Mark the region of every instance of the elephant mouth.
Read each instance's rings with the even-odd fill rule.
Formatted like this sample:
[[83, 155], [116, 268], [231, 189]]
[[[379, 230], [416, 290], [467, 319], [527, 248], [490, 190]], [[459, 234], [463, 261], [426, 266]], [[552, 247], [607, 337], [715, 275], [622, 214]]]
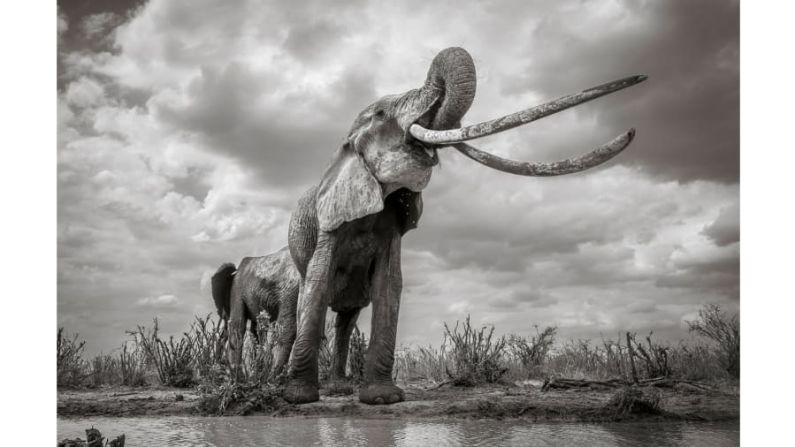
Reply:
[[426, 166], [431, 167], [436, 166], [439, 162], [439, 160], [437, 152], [437, 148], [424, 144], [418, 141], [411, 145], [414, 156], [420, 163]]

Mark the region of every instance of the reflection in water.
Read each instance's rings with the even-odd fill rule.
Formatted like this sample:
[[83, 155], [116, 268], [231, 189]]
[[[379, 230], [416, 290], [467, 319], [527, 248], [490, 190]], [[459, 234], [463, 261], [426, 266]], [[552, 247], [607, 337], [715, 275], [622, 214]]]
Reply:
[[450, 446], [555, 446], [559, 445], [597, 447], [604, 446], [726, 446], [739, 445], [739, 422], [719, 423], [622, 423], [604, 424], [536, 423], [522, 420], [510, 421], [431, 421], [396, 419], [313, 418], [276, 418], [252, 416], [248, 417], [218, 417], [108, 418], [58, 419], [58, 439], [85, 437], [85, 429], [95, 426], [106, 436], [126, 435], [128, 446], [161, 445], [200, 446], [250, 445], [263, 446], [291, 445], [310, 446], [414, 446], [431, 445], [435, 447]]

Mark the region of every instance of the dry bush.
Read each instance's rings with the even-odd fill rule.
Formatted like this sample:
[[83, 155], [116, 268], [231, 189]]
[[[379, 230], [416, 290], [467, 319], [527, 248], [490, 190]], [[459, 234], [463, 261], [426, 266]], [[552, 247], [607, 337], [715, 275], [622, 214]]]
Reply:
[[153, 327], [150, 331], [139, 325], [136, 331], [129, 333], [135, 336], [136, 341], [146, 354], [148, 360], [156, 369], [161, 384], [176, 387], [189, 387], [195, 384], [193, 365], [193, 350], [194, 342], [190, 334], [184, 333], [180, 339], [176, 340], [173, 336], [169, 336], [168, 343], [159, 338], [159, 328], [157, 319], [155, 317]]
[[722, 312], [719, 306], [715, 304], [706, 304], [699, 312], [699, 318], [695, 321], [688, 321], [690, 331], [713, 340], [717, 345], [717, 354], [722, 367], [734, 378], [740, 378], [740, 327], [739, 316], [735, 314], [730, 316]]
[[212, 381], [216, 379], [227, 366], [226, 345], [228, 334], [226, 327], [222, 320], [213, 318], [209, 313], [205, 318], [195, 316], [195, 320], [191, 323], [190, 334], [193, 341], [193, 348], [194, 368], [196, 372], [198, 380], [207, 380]]
[[473, 386], [485, 383], [496, 383], [507, 371], [503, 357], [505, 352], [506, 341], [504, 336], [493, 341], [494, 325], [489, 328], [485, 326], [478, 330], [471, 327], [469, 314], [459, 330], [459, 321], [451, 331], [445, 322], [445, 342], [449, 344], [453, 362], [452, 372], [448, 369], [448, 375], [455, 385], [466, 386]]
[[248, 337], [244, 343], [243, 352], [243, 371], [246, 381], [256, 383], [271, 383], [276, 379], [273, 375], [274, 360], [273, 355], [274, 347], [278, 339], [278, 334], [281, 329], [276, 322], [270, 323], [268, 316], [265, 312], [261, 312], [257, 317], [257, 337]]
[[657, 414], [661, 413], [661, 393], [655, 388], [643, 389], [632, 387], [624, 387], [615, 393], [606, 405], [606, 409], [612, 411], [615, 418], [620, 419], [632, 415], [636, 415]]
[[71, 339], [66, 334], [63, 327], [59, 327], [57, 335], [57, 386], [61, 386], [72, 387], [81, 385], [86, 375], [86, 366], [81, 354], [85, 346], [85, 341], [78, 341], [79, 335], [75, 334]]
[[319, 379], [321, 382], [325, 382], [329, 380], [331, 376], [334, 352], [334, 343], [333, 343], [335, 331], [334, 325], [332, 321], [327, 321], [325, 325], [325, 329], [322, 335], [318, 353], [318, 361]]
[[368, 342], [365, 335], [355, 325], [350, 338], [348, 357], [348, 369], [351, 380], [357, 384], [361, 384], [364, 379], [364, 375], [365, 355], [367, 350]]
[[615, 366], [611, 365], [607, 350], [598, 346], [592, 346], [590, 340], [581, 340], [569, 340], [548, 357], [544, 371], [547, 376], [563, 377], [581, 379], [601, 380], [613, 377], [616, 373]]
[[89, 376], [89, 386], [94, 387], [98, 387], [104, 385], [111, 385], [118, 384], [120, 380], [118, 361], [109, 354], [99, 354], [92, 359], [90, 363]]
[[542, 366], [546, 360], [554, 341], [557, 331], [557, 327], [547, 327], [539, 333], [538, 326], [535, 326], [537, 334], [529, 339], [524, 337], [513, 334], [509, 335], [507, 344], [509, 351], [522, 367], [522, 377], [527, 378], [539, 375]]
[[451, 357], [444, 343], [438, 349], [431, 346], [403, 347], [396, 352], [395, 367], [395, 379], [404, 382], [408, 382], [420, 380], [426, 380], [438, 383], [443, 382], [448, 379], [447, 371], [452, 364]]
[[672, 371], [669, 362], [669, 352], [672, 348], [661, 345], [652, 341], [652, 331], [646, 338], [647, 343], [645, 347], [643, 343], [637, 342], [634, 334], [627, 336], [633, 345], [630, 352], [645, 366], [646, 378], [668, 377], [672, 375]]
[[711, 381], [728, 379], [729, 375], [723, 367], [716, 351], [705, 345], [697, 344], [687, 344], [681, 341], [678, 346], [670, 350], [669, 359], [675, 377], [686, 380], [697, 381], [711, 380]]
[[117, 361], [121, 384], [127, 386], [144, 386], [147, 384], [146, 379], [146, 356], [144, 351], [133, 341], [129, 341], [122, 344]]

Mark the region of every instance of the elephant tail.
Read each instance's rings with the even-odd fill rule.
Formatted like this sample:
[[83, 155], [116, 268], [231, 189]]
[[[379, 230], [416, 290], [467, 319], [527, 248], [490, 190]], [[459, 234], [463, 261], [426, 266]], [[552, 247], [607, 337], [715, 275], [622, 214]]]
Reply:
[[227, 321], [230, 314], [230, 296], [233, 278], [236, 272], [236, 266], [232, 263], [223, 263], [217, 270], [211, 279], [211, 285], [212, 295], [218, 314], [223, 321]]

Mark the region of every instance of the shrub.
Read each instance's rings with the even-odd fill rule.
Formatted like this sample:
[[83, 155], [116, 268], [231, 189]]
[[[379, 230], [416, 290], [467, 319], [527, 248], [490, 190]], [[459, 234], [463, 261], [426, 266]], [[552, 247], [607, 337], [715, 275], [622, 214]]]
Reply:
[[274, 363], [273, 360], [273, 349], [276, 343], [279, 331], [278, 322], [270, 323], [268, 316], [265, 312], [261, 312], [257, 317], [257, 337], [248, 337], [244, 343], [243, 353], [244, 371], [245, 379], [251, 382], [258, 383], [268, 383], [275, 379], [272, 375]]
[[326, 322], [324, 333], [321, 336], [321, 341], [318, 353], [318, 358], [319, 380], [325, 382], [331, 377], [331, 371], [333, 362], [334, 348], [333, 344], [334, 327], [332, 322]]
[[217, 377], [220, 370], [227, 367], [226, 346], [228, 335], [226, 328], [221, 319], [213, 319], [209, 313], [205, 318], [196, 316], [194, 321], [191, 325], [190, 332], [194, 345], [193, 359], [194, 367], [199, 380], [203, 380], [214, 381]]
[[[146, 385], [145, 372], [146, 374], [146, 356], [136, 343], [128, 341], [122, 344], [118, 359], [118, 367], [122, 385], [131, 386], [142, 386]], [[131, 349], [130, 345], [134, 346]]]
[[740, 378], [740, 327], [739, 316], [736, 314], [729, 316], [722, 312], [719, 306], [715, 304], [706, 304], [699, 312], [698, 320], [688, 322], [690, 331], [713, 340], [717, 345], [718, 358], [723, 368], [734, 378]]
[[198, 408], [202, 414], [211, 415], [245, 415], [255, 411], [273, 411], [289, 405], [281, 397], [281, 389], [270, 385], [264, 386], [257, 382], [235, 380], [232, 376], [228, 376], [219, 384], [201, 384], [198, 388], [200, 395]]
[[513, 355], [520, 363], [524, 369], [526, 377], [530, 377], [538, 374], [541, 367], [545, 361], [554, 341], [557, 331], [557, 327], [546, 327], [543, 331], [539, 332], [536, 325], [536, 335], [529, 339], [519, 336], [513, 334], [509, 336], [507, 344], [509, 349]]
[[661, 393], [656, 389], [643, 389], [632, 387], [624, 387], [615, 393], [607, 403], [605, 408], [612, 412], [615, 418], [619, 419], [630, 415], [657, 414], [661, 413]]
[[350, 373], [351, 380], [357, 384], [361, 384], [364, 379], [364, 374], [365, 356], [367, 348], [367, 340], [364, 334], [355, 326], [351, 335], [349, 347], [348, 360], [348, 369]]
[[503, 362], [503, 358], [506, 342], [504, 336], [493, 341], [494, 325], [489, 329], [485, 326], [478, 330], [472, 328], [469, 314], [458, 332], [460, 323], [456, 322], [452, 332], [445, 322], [445, 339], [450, 343], [453, 360], [453, 371], [447, 370], [448, 375], [455, 385], [466, 386], [472, 386], [484, 383], [495, 383], [508, 371]]
[[403, 347], [396, 352], [395, 371], [396, 380], [401, 380], [405, 382], [420, 380], [429, 380], [438, 383], [443, 382], [448, 379], [447, 372], [452, 361], [449, 359], [450, 355], [446, 350], [446, 346], [444, 344], [438, 349], [429, 346], [425, 347], [421, 346], [417, 347]]
[[673, 374], [668, 362], [668, 355], [671, 348], [657, 344], [652, 341], [653, 332], [650, 332], [646, 338], [647, 344], [646, 348], [642, 343], [637, 342], [634, 335], [627, 337], [634, 345], [630, 351], [634, 355], [640, 360], [645, 367], [647, 378], [667, 377]]
[[117, 359], [115, 359], [109, 354], [99, 354], [92, 359], [90, 363], [90, 369], [89, 374], [90, 382], [90, 386], [94, 387], [98, 387], [102, 385], [111, 385], [119, 382], [118, 366]]
[[75, 334], [71, 339], [66, 334], [63, 327], [59, 327], [57, 335], [57, 383], [58, 387], [67, 386], [71, 387], [80, 385], [85, 377], [85, 363], [81, 356], [83, 350], [85, 345], [85, 341], [78, 341], [79, 334]]
[[193, 357], [193, 341], [190, 334], [185, 333], [183, 337], [177, 340], [171, 335], [167, 343], [160, 339], [158, 333], [159, 329], [157, 320], [155, 317], [153, 330], [147, 330], [142, 326], [137, 326], [137, 331], [132, 333], [136, 338], [137, 343], [142, 347], [148, 359], [156, 368], [160, 382], [164, 385], [178, 387], [189, 387], [195, 383], [192, 365]]

